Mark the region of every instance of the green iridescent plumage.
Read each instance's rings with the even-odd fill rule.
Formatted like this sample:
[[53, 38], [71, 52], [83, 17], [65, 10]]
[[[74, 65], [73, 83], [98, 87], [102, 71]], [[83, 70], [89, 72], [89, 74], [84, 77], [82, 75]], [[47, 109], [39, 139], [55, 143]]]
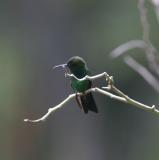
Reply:
[[[71, 78], [71, 86], [75, 92], [81, 92], [84, 94], [80, 96], [75, 97], [77, 98], [76, 99], [81, 108], [83, 109], [85, 113], [88, 113], [89, 109], [90, 110], [97, 113], [98, 111], [98, 110], [95, 103], [94, 99], [92, 95], [92, 93], [85, 94], [84, 92], [89, 89], [91, 88], [92, 84], [93, 83], [89, 80], [87, 80], [79, 81], [74, 78]], [[78, 78], [82, 78], [89, 74], [88, 69], [86, 63], [81, 57], [76, 56], [71, 58], [70, 58], [67, 63], [67, 66], [72, 74], [73, 74]]]

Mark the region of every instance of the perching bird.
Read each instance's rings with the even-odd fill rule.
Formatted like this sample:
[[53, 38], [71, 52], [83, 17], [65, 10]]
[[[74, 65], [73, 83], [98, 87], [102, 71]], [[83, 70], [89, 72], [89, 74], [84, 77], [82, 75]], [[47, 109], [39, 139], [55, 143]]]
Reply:
[[[77, 93], [76, 98], [77, 102], [80, 107], [81, 108], [82, 108], [85, 113], [88, 113], [89, 110], [94, 112], [97, 113], [98, 113], [98, 109], [97, 109], [95, 101], [93, 97], [92, 93], [87, 93], [86, 95], [85, 91], [91, 88], [92, 84], [93, 83], [89, 80], [78, 81], [78, 80], [72, 77], [71, 80], [71, 86], [74, 91], [74, 92], [78, 93], [76, 92], [82, 93], [82, 95], [78, 95]], [[71, 57], [66, 64], [59, 65], [54, 67], [55, 68], [60, 66], [65, 67], [67, 66], [70, 72], [75, 76], [80, 79], [84, 77], [89, 74], [89, 72], [86, 63], [81, 57], [75, 56], [73, 57]]]

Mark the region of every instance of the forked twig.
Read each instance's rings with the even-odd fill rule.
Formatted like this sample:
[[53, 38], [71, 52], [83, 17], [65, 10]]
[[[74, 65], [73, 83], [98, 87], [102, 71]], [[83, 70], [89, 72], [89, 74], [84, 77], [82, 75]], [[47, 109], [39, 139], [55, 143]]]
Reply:
[[52, 108], [49, 108], [47, 113], [43, 116], [40, 118], [35, 120], [25, 119], [23, 120], [26, 122], [36, 122], [45, 121], [51, 113], [55, 112], [58, 108], [59, 109], [65, 105], [63, 104], [65, 104], [75, 97], [76, 94], [72, 94], [70, 95], [64, 100], [62, 102], [56, 106]]
[[145, 49], [146, 45], [146, 43], [142, 40], [131, 40], [127, 42], [123, 44], [122, 44], [114, 49], [110, 54], [110, 55], [112, 58], [116, 58], [128, 51], [132, 49], [138, 48], [141, 49]]
[[142, 26], [143, 36], [143, 40], [146, 44], [145, 51], [146, 57], [148, 61], [148, 63], [150, 67], [155, 73], [159, 74], [158, 70], [159, 70], [158, 60], [157, 51], [154, 47], [153, 48], [150, 40], [150, 27], [147, 15], [147, 10], [145, 6], [145, 0], [138, 0], [138, 7], [140, 15], [141, 24]]
[[159, 93], [159, 81], [153, 76], [151, 72], [150, 72], [142, 65], [136, 61], [136, 60], [129, 56], [125, 56], [124, 58], [124, 62], [135, 71], [138, 73], [139, 73], [139, 75], [143, 77], [146, 82], [151, 86]]
[[[112, 58], [116, 58], [124, 54], [128, 51], [132, 49], [138, 48], [143, 50], [146, 56], [146, 57], [149, 67], [153, 73], [159, 74], [159, 58], [157, 49], [153, 46], [150, 40], [150, 27], [147, 15], [147, 10], [145, 6], [145, 0], [138, 0], [138, 6], [140, 18], [142, 29], [142, 36], [143, 36], [142, 40], [132, 40], [120, 45], [111, 52], [110, 55]], [[133, 58], [129, 56], [124, 56], [124, 62], [131, 68], [135, 71], [142, 77], [143, 77], [146, 82], [152, 86], [154, 90], [156, 90], [159, 94], [159, 82], [157, 78], [150, 72], [149, 73], [148, 69], [141, 64], [139, 63]], [[151, 0], [157, 10], [158, 8], [159, 10], [159, 0]], [[159, 13], [159, 11], [158, 9], [158, 13]]]
[[[149, 106], [139, 102], [132, 99], [126, 95], [116, 87], [115, 88], [114, 82], [112, 76], [109, 76], [105, 71], [104, 73], [93, 76], [85, 76], [84, 78], [80, 79], [79, 79], [72, 74], [68, 74], [66, 75], [70, 78], [75, 78], [80, 81], [87, 80], [92, 80], [92, 81], [103, 77], [105, 78], [107, 82], [107, 86], [106, 87], [102, 87], [102, 89], [97, 87], [93, 88], [90, 89], [85, 92], [86, 94], [90, 92], [99, 93], [109, 97], [112, 99], [125, 103], [126, 103], [144, 110], [159, 114], [159, 110], [153, 105], [154, 106]], [[25, 122], [31, 122], [35, 123], [45, 121], [50, 115], [51, 114], [57, 110], [61, 108], [66, 104], [77, 95], [75, 93], [68, 96], [68, 97], [59, 104], [56, 106], [52, 108], [49, 108], [48, 112], [45, 115], [38, 119], [32, 120], [28, 119], [24, 119]], [[77, 93], [78, 95], [83, 94], [81, 93]], [[114, 93], [110, 93], [110, 91], [113, 91]], [[117, 94], [114, 94], [115, 92]], [[105, 89], [107, 90], [104, 90]]]

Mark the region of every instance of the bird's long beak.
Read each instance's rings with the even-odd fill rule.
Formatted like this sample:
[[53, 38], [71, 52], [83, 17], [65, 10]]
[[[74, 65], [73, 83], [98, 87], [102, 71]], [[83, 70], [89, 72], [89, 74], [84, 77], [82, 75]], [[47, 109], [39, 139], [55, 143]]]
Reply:
[[66, 64], [59, 64], [61, 65], [57, 65], [53, 66], [53, 69], [60, 67], [64, 68], [68, 65]]

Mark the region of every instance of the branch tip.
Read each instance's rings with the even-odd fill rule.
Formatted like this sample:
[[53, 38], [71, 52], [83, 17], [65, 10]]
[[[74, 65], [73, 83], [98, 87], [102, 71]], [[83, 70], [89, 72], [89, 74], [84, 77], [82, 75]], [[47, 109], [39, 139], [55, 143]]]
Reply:
[[28, 122], [28, 119], [24, 119], [24, 122]]

